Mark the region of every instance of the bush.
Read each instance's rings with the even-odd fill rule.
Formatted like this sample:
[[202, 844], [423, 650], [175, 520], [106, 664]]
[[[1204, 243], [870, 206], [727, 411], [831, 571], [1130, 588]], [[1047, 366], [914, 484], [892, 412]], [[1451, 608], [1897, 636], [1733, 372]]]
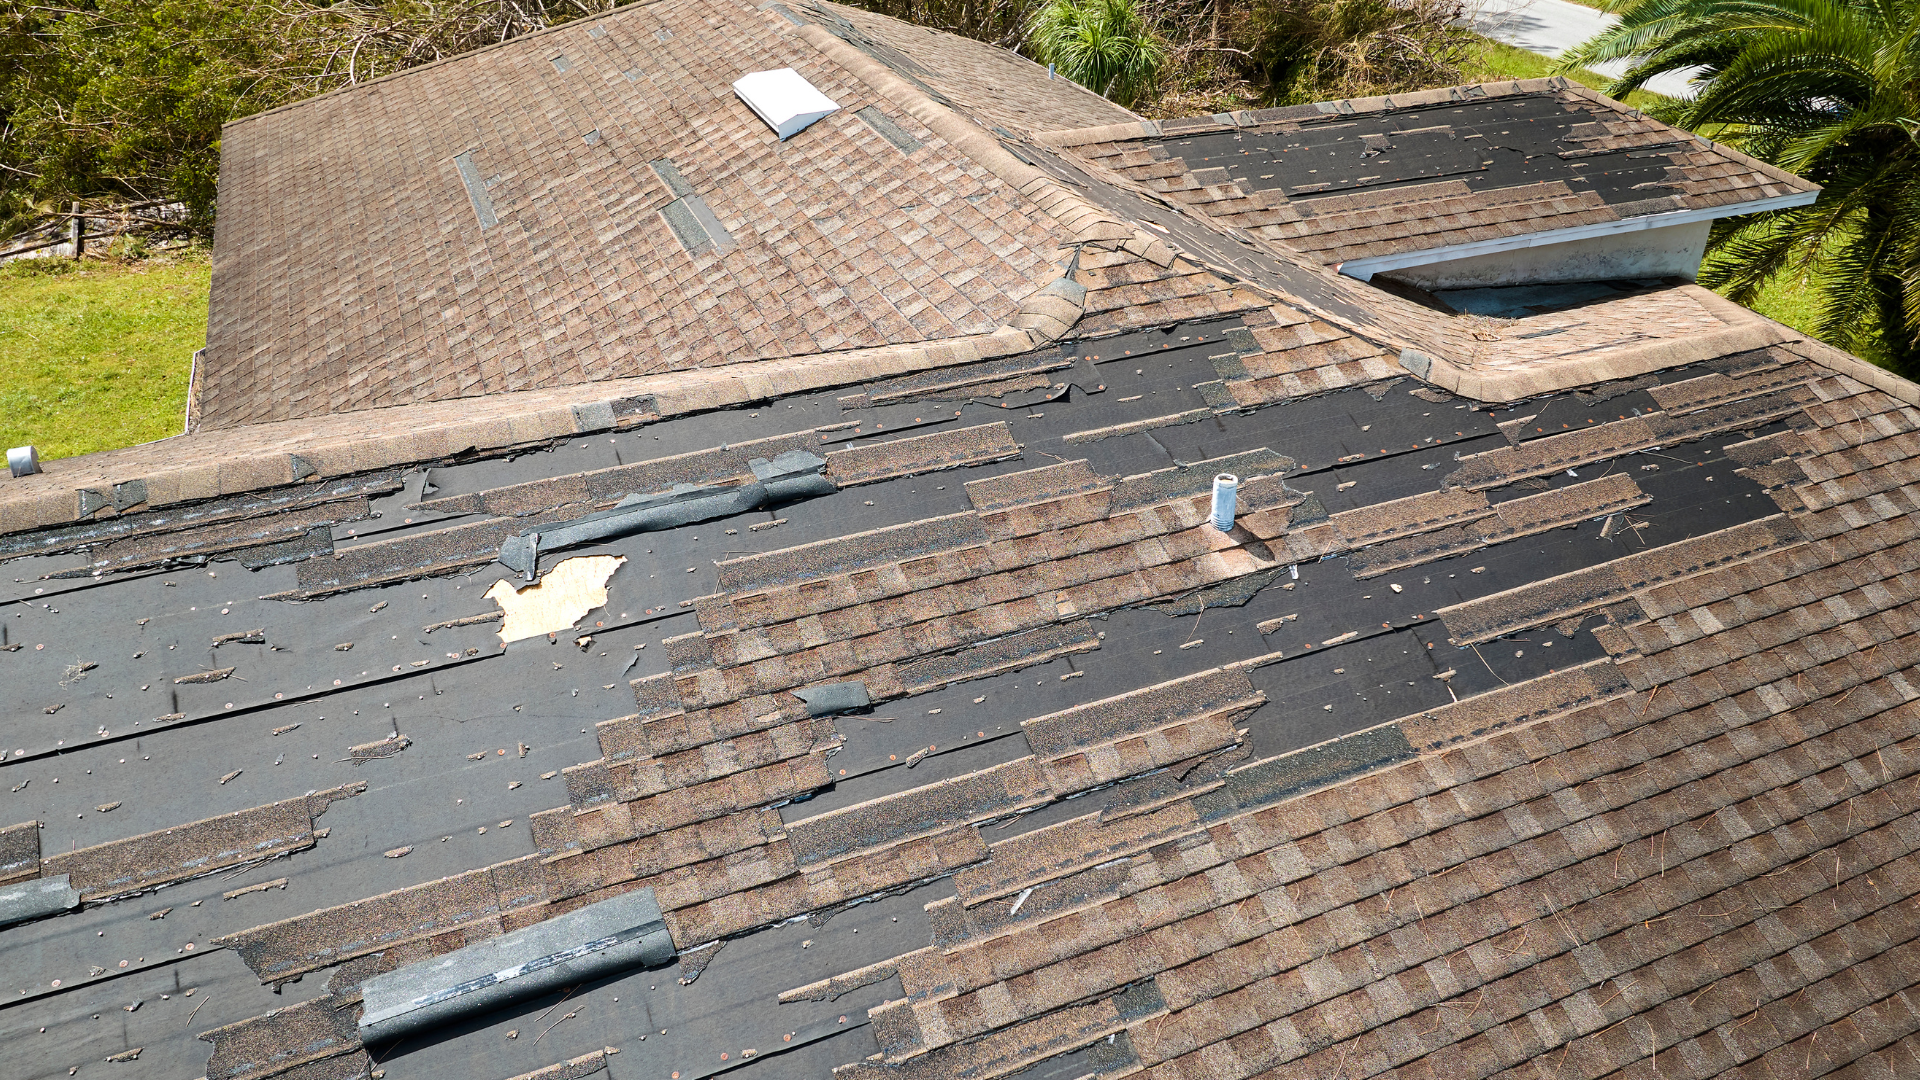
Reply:
[[1460, 83], [1474, 43], [1473, 35], [1455, 25], [1465, 12], [1461, 0], [1254, 0], [1242, 13], [1236, 33], [1251, 61], [1265, 75], [1272, 104], [1292, 104], [1404, 92]]
[[1166, 54], [1165, 44], [1151, 28], [1131, 0], [1051, 0], [1032, 14], [1026, 30], [1026, 52], [1038, 62], [1053, 65], [1058, 73], [1128, 108], [1140, 102], [1154, 87]]
[[164, 197], [185, 202], [196, 230], [211, 230], [222, 124], [233, 119], [612, 8], [611, 0], [78, 0], [70, 5], [9, 5], [0, 27], [9, 58], [0, 75], [0, 219], [21, 215], [35, 203], [126, 202]]

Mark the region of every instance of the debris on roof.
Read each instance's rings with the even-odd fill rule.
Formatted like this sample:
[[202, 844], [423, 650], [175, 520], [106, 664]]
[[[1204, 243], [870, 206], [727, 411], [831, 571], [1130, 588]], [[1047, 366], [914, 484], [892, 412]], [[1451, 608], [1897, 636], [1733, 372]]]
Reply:
[[574, 627], [585, 615], [607, 603], [607, 581], [626, 560], [618, 555], [588, 555], [561, 560], [536, 583], [524, 586], [508, 580], [496, 581], [485, 593], [483, 598], [494, 601], [504, 613], [498, 637], [503, 644], [565, 631]]

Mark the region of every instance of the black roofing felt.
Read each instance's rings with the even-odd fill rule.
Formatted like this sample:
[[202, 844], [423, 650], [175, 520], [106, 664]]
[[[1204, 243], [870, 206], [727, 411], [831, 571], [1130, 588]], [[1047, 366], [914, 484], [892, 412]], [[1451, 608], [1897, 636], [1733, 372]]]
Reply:
[[[634, 711], [628, 680], [667, 671], [666, 639], [698, 628], [686, 601], [719, 588], [718, 561], [967, 511], [965, 482], [1085, 457], [1098, 475], [1121, 476], [1238, 454], [1337, 511], [1438, 489], [1456, 454], [1507, 445], [1497, 423], [1523, 416], [1612, 419], [1632, 398], [1589, 404], [1570, 394], [1493, 411], [1411, 396], [1412, 383], [1343, 392], [1079, 445], [1067, 434], [1200, 407], [1196, 384], [1218, 376], [1200, 338], [1229, 330], [1216, 321], [1068, 348], [1072, 366], [1048, 372], [1049, 385], [1005, 397], [845, 409], [846, 388], [572, 441], [553, 450], [408, 474], [405, 489], [375, 496], [379, 518], [334, 529], [341, 552], [463, 521], [418, 508], [429, 481], [437, 498], [835, 424], [836, 447], [1003, 420], [1024, 450], [1020, 459], [869, 484], [748, 514], [585, 546], [571, 555], [622, 554], [606, 603], [570, 634], [498, 648], [493, 622], [430, 631], [423, 627], [493, 610], [480, 594], [509, 573], [497, 565], [298, 603], [260, 598], [293, 587], [295, 566], [248, 571], [226, 560], [95, 579], [36, 580], [81, 561], [72, 555], [31, 556], [8, 563], [5, 682], [19, 698], [0, 770], [0, 822], [41, 819], [44, 851], [98, 843], [359, 780], [370, 790], [331, 806], [316, 846], [276, 863], [5, 931], [6, 975], [0, 978], [0, 1074], [36, 1078], [142, 1044], [141, 1075], [198, 1076], [209, 1048], [192, 1034], [319, 994], [319, 976], [272, 995], [230, 953], [183, 944], [531, 853], [527, 815], [567, 801], [558, 769], [598, 757], [593, 723]], [[1215, 778], [1234, 763], [1299, 749], [1601, 655], [1590, 633], [1539, 632], [1456, 649], [1434, 610], [1771, 513], [1772, 507], [1718, 450], [1732, 435], [1625, 457], [1547, 479], [1552, 487], [1626, 470], [1654, 501], [1631, 515], [1650, 526], [1602, 537], [1594, 520], [1377, 578], [1357, 579], [1345, 558], [1305, 564], [1266, 576], [1260, 589], [1208, 593], [1229, 606], [1124, 609], [1086, 622], [1099, 647], [1015, 672], [964, 682], [833, 720], [845, 743], [828, 763], [833, 786], [779, 809], [789, 823], [1028, 755], [1020, 721], [1237, 661], [1282, 654], [1248, 674], [1268, 702], [1243, 718], [1248, 748], [1189, 774], [1143, 777], [988, 828], [989, 842]], [[877, 1048], [864, 1011], [899, 991], [883, 981], [833, 1003], [770, 1006], [773, 993], [923, 946], [932, 934], [921, 905], [952, 892], [938, 882], [833, 917], [756, 932], [727, 945], [690, 987], [670, 968], [583, 986], [555, 1016], [576, 1015], [532, 1045], [545, 998], [382, 1052], [388, 1077], [502, 1078], [610, 1044], [622, 1047], [618, 1076], [736, 1066], [801, 1031], [838, 1033], [740, 1069], [743, 1076], [822, 1075]], [[1356, 742], [1288, 759], [1236, 784], [1315, 785], [1395, 749]], [[397, 755], [355, 766], [346, 748], [398, 732], [412, 743]], [[1203, 490], [1212, 468], [1134, 483], [1164, 493]], [[234, 679], [176, 686], [178, 674], [231, 666]], [[223, 891], [283, 876], [289, 886], [221, 901]], [[263, 627], [263, 642], [212, 645], [222, 634]], [[1514, 485], [1490, 496], [1537, 494], [1537, 485]], [[1258, 624], [1292, 616], [1266, 636]]]
[[1245, 278], [1287, 297], [1294, 297], [1340, 319], [1349, 328], [1365, 329], [1379, 323], [1375, 313], [1326, 273], [1281, 260], [1240, 232], [1216, 221], [1198, 225], [1185, 211], [1157, 198], [1148, 198], [1094, 177], [1056, 152], [1028, 146], [1028, 155], [1037, 166], [1077, 190], [1091, 202], [1165, 235], [1185, 253], [1206, 263], [1211, 269], [1230, 280]]
[[1331, 114], [1326, 119], [1302, 121], [1295, 130], [1233, 131], [1159, 140], [1156, 145], [1185, 161], [1191, 169], [1224, 168], [1229, 176], [1251, 190], [1281, 189], [1290, 199], [1310, 203], [1314, 198], [1456, 180], [1477, 192], [1554, 181], [1565, 182], [1575, 193], [1596, 192], [1607, 204], [1624, 204], [1678, 193], [1665, 185], [1672, 146], [1594, 151], [1569, 138], [1575, 126], [1613, 118], [1610, 111], [1567, 103], [1552, 95], [1525, 95], [1469, 104], [1449, 104], [1354, 116]]

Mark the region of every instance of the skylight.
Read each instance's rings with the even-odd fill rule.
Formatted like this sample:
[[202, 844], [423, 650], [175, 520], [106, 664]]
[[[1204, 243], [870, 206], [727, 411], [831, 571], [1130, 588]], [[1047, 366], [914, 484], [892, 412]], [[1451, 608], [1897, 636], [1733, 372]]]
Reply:
[[825, 96], [794, 69], [784, 68], [747, 74], [732, 84], [735, 93], [784, 141], [841, 107]]

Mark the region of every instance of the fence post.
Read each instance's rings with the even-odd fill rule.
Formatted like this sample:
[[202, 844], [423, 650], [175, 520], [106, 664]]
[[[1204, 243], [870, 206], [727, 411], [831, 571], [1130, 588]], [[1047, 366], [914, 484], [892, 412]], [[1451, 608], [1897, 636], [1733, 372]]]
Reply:
[[72, 207], [73, 216], [70, 225], [74, 259], [78, 260], [83, 258], [85, 238], [85, 226], [84, 219], [81, 215], [82, 205], [78, 202], [73, 202]]

